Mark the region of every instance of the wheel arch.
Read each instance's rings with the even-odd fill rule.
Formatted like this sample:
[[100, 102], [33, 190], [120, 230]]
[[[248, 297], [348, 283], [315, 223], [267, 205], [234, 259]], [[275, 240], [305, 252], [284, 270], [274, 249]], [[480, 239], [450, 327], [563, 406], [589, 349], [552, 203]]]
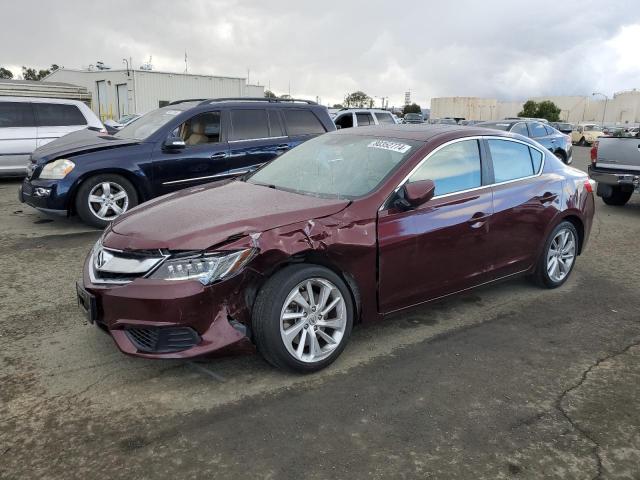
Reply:
[[105, 168], [107, 169], [92, 170], [81, 176], [74, 184], [67, 195], [66, 206], [67, 211], [71, 214], [76, 214], [75, 202], [77, 193], [83, 183], [87, 180], [95, 176], [108, 174], [119, 175], [128, 180], [133, 186], [136, 191], [140, 203], [149, 200], [151, 196], [150, 188], [147, 186], [143, 186], [142, 183], [149, 183], [149, 180], [143, 175], [144, 180], [141, 182], [141, 177], [126, 169], [110, 168]]
[[563, 221], [567, 221], [573, 224], [578, 234], [578, 255], [582, 254], [582, 250], [584, 242], [585, 231], [584, 224], [581, 218], [576, 214], [571, 212], [561, 217], [559, 221], [556, 225]]

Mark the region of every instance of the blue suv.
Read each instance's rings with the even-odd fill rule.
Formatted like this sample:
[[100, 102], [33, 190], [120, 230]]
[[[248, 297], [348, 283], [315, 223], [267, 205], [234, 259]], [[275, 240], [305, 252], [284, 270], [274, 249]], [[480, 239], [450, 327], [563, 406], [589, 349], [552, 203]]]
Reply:
[[252, 171], [306, 140], [336, 128], [326, 108], [311, 101], [295, 100], [236, 98], [180, 101], [150, 112], [131, 123], [113, 135], [99, 134], [90, 130], [82, 130], [62, 137], [36, 150], [32, 155], [27, 177], [19, 189], [19, 200], [45, 212], [67, 215], [77, 214], [85, 223], [102, 228], [128, 209], [152, 198], [184, 188], [212, 181], [231, 178]]

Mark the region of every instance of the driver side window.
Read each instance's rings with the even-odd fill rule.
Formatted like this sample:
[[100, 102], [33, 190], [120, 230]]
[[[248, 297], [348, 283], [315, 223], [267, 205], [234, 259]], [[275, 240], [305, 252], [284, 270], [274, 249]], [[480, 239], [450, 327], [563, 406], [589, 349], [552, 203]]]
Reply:
[[181, 138], [187, 146], [194, 146], [198, 145], [216, 143], [220, 142], [221, 123], [220, 120], [220, 112], [206, 112], [195, 116], [185, 122], [174, 131], [175, 136]]

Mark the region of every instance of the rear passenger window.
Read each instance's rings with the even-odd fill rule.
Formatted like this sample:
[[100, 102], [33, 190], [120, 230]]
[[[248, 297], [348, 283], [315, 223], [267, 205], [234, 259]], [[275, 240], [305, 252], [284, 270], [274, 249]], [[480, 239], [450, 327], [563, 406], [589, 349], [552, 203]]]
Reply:
[[532, 138], [537, 138], [542, 137], [547, 135], [547, 133], [544, 125], [540, 123], [536, 122], [535, 123], [531, 123], [529, 124], [530, 136]]
[[282, 125], [277, 112], [273, 110], [268, 111], [269, 120], [270, 136], [273, 137], [280, 137], [285, 135]]
[[454, 143], [444, 147], [431, 156], [410, 178], [409, 182], [431, 179], [436, 184], [435, 195], [442, 195], [475, 188], [481, 186], [481, 166], [478, 142], [474, 140], [467, 140]]
[[31, 103], [25, 102], [0, 102], [0, 128], [19, 127], [34, 127], [36, 126]]
[[556, 133], [556, 131], [551, 127], [547, 125], [544, 126], [547, 135], [552, 135]]
[[352, 128], [353, 126], [353, 117], [352, 113], [346, 113], [341, 115], [340, 115], [335, 118], [334, 123], [341, 128]]
[[308, 110], [296, 109], [283, 109], [282, 112], [285, 119], [288, 134], [292, 136], [299, 135], [312, 135], [325, 133], [326, 131], [321, 123], [314, 113]]
[[228, 140], [243, 140], [267, 138], [270, 136], [266, 110], [258, 110], [244, 109], [242, 110], [233, 110], [230, 112], [231, 118], [231, 133]]
[[505, 140], [488, 140], [489, 148], [492, 157], [495, 182], [498, 183], [534, 175], [534, 170], [530, 148], [526, 145], [521, 143]]
[[87, 121], [77, 106], [73, 105], [38, 103], [34, 103], [33, 105], [37, 120], [39, 126], [70, 126], [87, 125]]
[[395, 122], [391, 114], [387, 113], [376, 112], [376, 116], [380, 124], [395, 124]]
[[375, 125], [375, 123], [371, 114], [369, 113], [356, 113], [357, 123], [359, 127], [362, 126]]

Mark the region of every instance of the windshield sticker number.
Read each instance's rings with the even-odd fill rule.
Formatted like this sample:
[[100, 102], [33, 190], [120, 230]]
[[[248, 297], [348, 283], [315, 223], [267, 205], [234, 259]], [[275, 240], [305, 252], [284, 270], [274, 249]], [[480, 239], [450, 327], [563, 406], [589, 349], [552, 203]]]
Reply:
[[411, 146], [403, 143], [395, 142], [384, 140], [376, 140], [371, 142], [368, 146], [370, 148], [374, 148], [386, 150], [395, 152], [403, 154], [407, 153], [411, 148]]

